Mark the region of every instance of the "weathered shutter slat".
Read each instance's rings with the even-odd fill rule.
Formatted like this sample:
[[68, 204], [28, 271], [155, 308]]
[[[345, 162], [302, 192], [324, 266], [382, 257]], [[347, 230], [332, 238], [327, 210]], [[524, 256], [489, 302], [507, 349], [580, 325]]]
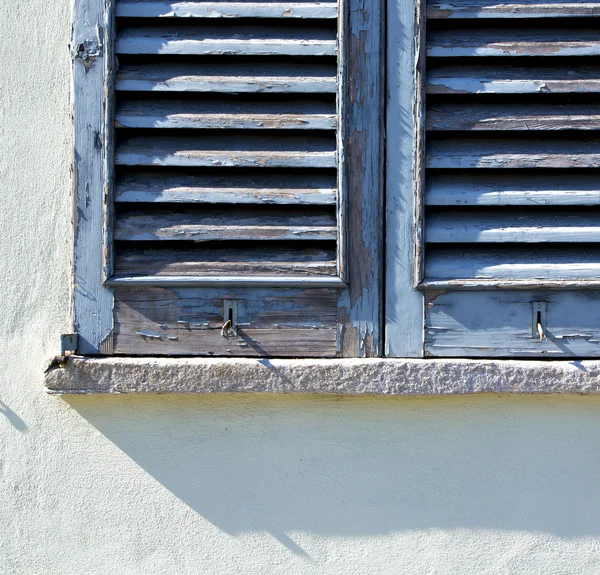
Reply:
[[115, 265], [115, 274], [119, 276], [128, 274], [142, 276], [226, 276], [250, 274], [257, 276], [336, 276], [336, 254], [334, 248], [330, 249], [306, 246], [290, 248], [284, 244], [237, 247], [231, 244], [226, 247], [219, 247], [213, 243], [208, 247], [201, 247], [170, 249], [162, 247], [122, 249], [119, 253]]
[[432, 57], [493, 57], [556, 56], [600, 56], [600, 39], [596, 30], [583, 28], [563, 29], [548, 29], [532, 28], [530, 29], [511, 29], [509, 34], [503, 29], [434, 30], [428, 35], [427, 46], [427, 56]]
[[[600, 112], [594, 99], [600, 90], [600, 69], [593, 64], [600, 47], [595, 17], [600, 16], [599, 7], [593, 3], [516, 2], [508, 5], [488, 0], [456, 0], [448, 4], [430, 0], [427, 23], [426, 129], [422, 275], [419, 287], [425, 298], [424, 355], [490, 357], [515, 356], [600, 356], [600, 335], [596, 289], [600, 288], [600, 174]], [[451, 56], [452, 65], [443, 64]]]
[[269, 56], [276, 55], [299, 56], [336, 56], [336, 40], [335, 31], [319, 28], [302, 28], [247, 26], [233, 26], [205, 25], [204, 27], [196, 26], [182, 31], [181, 28], [151, 27], [123, 28], [117, 36], [116, 45], [117, 52], [122, 54], [169, 55], [222, 55]]
[[229, 173], [222, 175], [189, 174], [142, 172], [133, 172], [124, 177], [117, 183], [115, 197], [117, 203], [167, 203], [252, 204], [330, 205], [335, 205], [337, 193], [335, 173], [329, 175], [313, 174], [291, 174], [286, 171], [273, 170], [270, 174], [257, 174], [247, 171], [237, 175]]
[[289, 3], [268, 1], [264, 2], [190, 1], [156, 1], [122, 0], [117, 6], [117, 17], [140, 18], [151, 18], [155, 17], [172, 18], [280, 18], [336, 19], [338, 11], [336, 2], [293, 2]]
[[267, 62], [243, 63], [224, 62], [217, 64], [154, 64], [150, 63], [142, 65], [122, 64], [116, 78], [115, 90], [120, 91], [198, 92], [235, 93], [328, 93], [335, 94], [337, 89], [336, 66], [298, 61], [291, 65], [287, 63], [275, 64]]
[[426, 206], [521, 206], [600, 205], [600, 174], [592, 172], [588, 174], [578, 174], [576, 179], [570, 173], [535, 174], [527, 173], [505, 174], [501, 172], [481, 173], [470, 171], [459, 175], [447, 174], [430, 176], [427, 181], [425, 200]]
[[473, 280], [507, 280], [528, 281], [530, 288], [536, 281], [541, 282], [549, 280], [598, 280], [600, 276], [600, 248], [588, 248], [584, 253], [557, 248], [553, 246], [543, 247], [534, 246], [527, 249], [523, 246], [511, 247], [507, 246], [499, 247], [486, 246], [484, 251], [469, 250], [467, 254], [462, 247], [429, 246], [425, 276], [435, 281], [452, 280], [457, 277]]
[[552, 130], [597, 130], [600, 126], [600, 106], [593, 104], [584, 104], [574, 105], [534, 103], [530, 104], [500, 103], [489, 105], [479, 103], [459, 104], [442, 104], [434, 104], [426, 110], [427, 123], [427, 129], [443, 131], [497, 130], [501, 131], [516, 130], [535, 130], [539, 131]]
[[591, 16], [597, 16], [600, 12], [600, 2], [530, 2], [524, 1], [500, 2], [496, 0], [452, 0], [448, 1], [430, 0], [427, 3], [427, 15], [429, 19], [456, 19], [489, 18], [497, 19], [506, 18], [518, 19], [529, 18], [573, 18]]
[[491, 66], [466, 64], [462, 66], [429, 66], [426, 88], [427, 94], [500, 94], [581, 93], [600, 93], [600, 68], [587, 65], [572, 64], [567, 67], [559, 61], [550, 66], [542, 67], [536, 62], [532, 67], [495, 65]]
[[501, 210], [490, 211], [447, 209], [440, 213], [430, 213], [428, 217], [425, 240], [429, 243], [525, 243], [600, 242], [600, 213], [596, 214], [591, 209], [587, 212], [561, 211], [551, 214], [534, 210], [511, 211]]
[[277, 101], [232, 101], [222, 98], [219, 100], [190, 102], [174, 100], [134, 100], [122, 102], [116, 112], [115, 119], [118, 127], [139, 128], [225, 129], [336, 130], [337, 121], [335, 100], [324, 102], [305, 100], [287, 102]]
[[125, 140], [116, 148], [115, 161], [117, 165], [134, 166], [158, 166], [211, 167], [218, 166], [241, 167], [330, 168], [336, 168], [336, 150], [335, 139], [321, 136], [312, 136], [308, 139], [296, 137], [277, 136], [215, 136], [192, 137], [162, 136], [138, 137]]
[[233, 211], [204, 210], [198, 211], [188, 208], [183, 211], [174, 209], [152, 213], [126, 212], [119, 215], [115, 231], [115, 239], [129, 241], [191, 241], [229, 240], [336, 240], [336, 228], [335, 213], [327, 211], [276, 210], [253, 209], [249, 211], [241, 209]]
[[600, 167], [600, 139], [548, 139], [540, 138], [531, 140], [529, 135], [520, 138], [499, 140], [482, 138], [429, 139], [426, 167], [431, 168], [444, 169], [473, 168], [578, 168]]

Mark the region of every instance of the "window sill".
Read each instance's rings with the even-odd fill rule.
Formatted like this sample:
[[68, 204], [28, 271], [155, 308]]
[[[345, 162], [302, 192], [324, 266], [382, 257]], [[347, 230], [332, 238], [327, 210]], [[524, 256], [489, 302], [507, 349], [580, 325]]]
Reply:
[[242, 392], [305, 393], [351, 395], [443, 395], [484, 393], [561, 394], [600, 394], [600, 360], [578, 361], [480, 360], [452, 359], [437, 360], [423, 359], [244, 359], [222, 358], [97, 358], [72, 356], [63, 367], [53, 366], [45, 373], [45, 386], [50, 394], [131, 393], [236, 393]]

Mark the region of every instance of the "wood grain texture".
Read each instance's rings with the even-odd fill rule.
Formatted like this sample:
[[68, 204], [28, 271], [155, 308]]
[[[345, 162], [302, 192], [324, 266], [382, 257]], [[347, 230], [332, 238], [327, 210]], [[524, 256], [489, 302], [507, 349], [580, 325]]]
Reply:
[[155, 136], [130, 138], [122, 142], [117, 148], [115, 160], [118, 165], [138, 166], [207, 167], [215, 166], [236, 167], [336, 168], [336, 150], [334, 138], [313, 135], [309, 138], [274, 135], [265, 137], [246, 135], [242, 136], [229, 134], [216, 138], [210, 135], [193, 137]]
[[600, 205], [600, 175], [593, 172], [582, 174], [578, 172], [577, 177], [567, 173], [555, 173], [525, 174], [517, 172], [507, 173], [476, 173], [472, 171], [458, 175], [448, 174], [428, 176], [426, 195], [426, 205], [431, 206], [519, 206]]
[[347, 82], [345, 110], [346, 132], [345, 153], [346, 163], [347, 217], [348, 289], [340, 293], [338, 304], [338, 319], [340, 331], [340, 355], [347, 357], [375, 357], [381, 355], [383, 343], [382, 326], [383, 184], [384, 54], [384, 10], [381, 2], [377, 0], [365, 4], [362, 0], [347, 0], [347, 31], [344, 58], [347, 68]]
[[435, 103], [427, 107], [427, 129], [441, 131], [512, 131], [585, 130], [598, 130], [600, 126], [600, 107], [593, 104], [570, 105], [566, 104], [547, 104], [540, 102], [525, 104], [507, 102], [492, 104], [467, 102], [463, 104], [445, 103]]
[[224, 55], [265, 56], [281, 55], [292, 56], [336, 56], [336, 38], [335, 29], [323, 28], [294, 28], [266, 26], [244, 25], [234, 26], [206, 25], [194, 27], [127, 27], [121, 28], [116, 41], [116, 50], [118, 54], [176, 55]]
[[427, 149], [427, 168], [434, 168], [583, 168], [600, 167], [600, 139], [582, 139], [578, 141], [570, 139], [518, 139], [495, 140], [479, 138], [454, 138], [445, 140], [430, 140]]
[[424, 120], [419, 114], [422, 108], [417, 89], [421, 77], [417, 73], [417, 63], [423, 55], [424, 30], [422, 24], [422, 3], [416, 7], [412, 2], [387, 1], [387, 48], [388, 88], [386, 138], [386, 224], [385, 355], [395, 357], [421, 357], [423, 353], [423, 295], [414, 288], [416, 213], [421, 208], [417, 205], [416, 183], [422, 167], [418, 165], [418, 135]]
[[335, 130], [337, 125], [335, 102], [331, 103], [305, 100], [291, 101], [253, 101], [229, 100], [222, 97], [211, 101], [167, 100], [122, 100], [116, 112], [116, 127], [137, 128], [228, 129]]
[[473, 210], [446, 210], [442, 212], [429, 214], [426, 235], [427, 243], [521, 243], [600, 242], [600, 214], [593, 211], [576, 211], [572, 210], [559, 212], [499, 210], [481, 212]]
[[[499, 290], [492, 292], [442, 292], [430, 298], [427, 307], [425, 334], [425, 354], [434, 357], [585, 357], [598, 356], [600, 352], [600, 299], [597, 291], [508, 291]], [[532, 310], [533, 302], [546, 302], [547, 315], [546, 338], [542, 340], [532, 336]]]
[[503, 29], [433, 30], [427, 37], [427, 55], [433, 57], [480, 57], [484, 56], [503, 57], [546, 56], [600, 56], [600, 40], [596, 31], [583, 28], [546, 30], [539, 28], [511, 29], [509, 34]]
[[215, 246], [203, 247], [196, 245], [173, 249], [167, 248], [130, 248], [123, 246], [116, 251], [115, 273], [119, 275], [138, 276], [162, 276], [166, 277], [183, 276], [230, 276], [237, 275], [268, 276], [336, 276], [336, 259], [335, 248], [333, 244], [327, 247], [314, 247], [306, 246], [290, 247], [270, 244], [250, 247], [245, 243], [241, 245], [235, 244], [228, 244], [224, 247]]
[[191, 241], [228, 240], [336, 240], [336, 225], [334, 213], [319, 210], [267, 211], [259, 209], [248, 211], [213, 210], [209, 211], [174, 210], [151, 213], [135, 211], [122, 213], [118, 218], [115, 230], [115, 239], [123, 241]]
[[73, 178], [75, 205], [74, 222], [75, 228], [73, 313], [75, 330], [79, 337], [78, 352], [82, 354], [97, 354], [109, 351], [112, 345], [113, 315], [113, 297], [111, 291], [103, 287], [103, 247], [105, 243], [103, 218], [105, 214], [104, 198], [107, 181], [107, 168], [106, 127], [104, 121], [106, 114], [104, 95], [107, 72], [112, 66], [112, 54], [109, 49], [110, 44], [104, 34], [111, 31], [111, 14], [112, 2], [108, 0], [93, 2], [86, 0], [78, 0], [74, 3], [73, 18], [73, 31], [71, 47], [72, 67], [73, 144], [74, 148]]
[[119, 203], [130, 203], [253, 204], [336, 205], [336, 180], [334, 172], [328, 173], [310, 172], [306, 174], [286, 171], [270, 170], [268, 174], [251, 172], [232, 174], [230, 170], [225, 174], [212, 175], [165, 172], [137, 172], [128, 174], [120, 178], [116, 187], [115, 201]]
[[289, 3], [268, 1], [264, 2], [190, 1], [149, 1], [141, 2], [137, 0], [119, 0], [116, 13], [118, 17], [139, 18], [239, 18], [330, 19], [336, 19], [338, 11], [336, 2], [293, 2]]
[[[337, 318], [336, 289], [286, 289], [264, 290], [238, 288], [229, 291], [194, 288], [149, 288], [115, 289], [115, 354], [177, 355], [269, 356], [294, 357], [334, 357], [337, 352]], [[223, 299], [235, 300], [238, 305], [238, 336], [221, 336], [223, 320]]]
[[520, 1], [503, 3], [497, 0], [428, 0], [427, 5], [427, 19], [482, 19], [489, 18], [498, 19], [572, 18], [593, 17], [600, 15], [600, 3], [595, 2], [561, 1]]
[[476, 65], [452, 66], [430, 66], [427, 76], [427, 94], [511, 94], [582, 93], [600, 93], [600, 68], [574, 62], [565, 67], [558, 65], [543, 67], [534, 64], [530, 67], [518, 66]]
[[306, 63], [298, 60], [293, 66], [280, 63], [229, 63], [223, 62], [212, 64], [149, 64], [139, 65], [125, 64], [120, 68], [116, 78], [116, 90], [123, 91], [192, 92], [249, 93], [335, 93], [337, 89], [335, 65]]

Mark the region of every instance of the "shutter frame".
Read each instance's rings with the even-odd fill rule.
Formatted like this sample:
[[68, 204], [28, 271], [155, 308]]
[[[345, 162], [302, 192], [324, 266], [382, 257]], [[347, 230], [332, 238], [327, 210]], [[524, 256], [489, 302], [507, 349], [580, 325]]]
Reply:
[[[339, 108], [340, 119], [344, 127], [338, 130], [340, 160], [344, 167], [338, 187], [338, 247], [347, 258], [337, 257], [338, 277], [310, 278], [306, 283], [295, 277], [219, 277], [195, 280], [191, 277], [157, 279], [156, 283], [137, 278], [140, 288], [175, 293], [179, 290], [188, 297], [213, 295], [212, 299], [229, 300], [252, 293], [249, 302], [258, 297], [283, 298], [291, 302], [313, 289], [318, 301], [322, 294], [334, 302], [335, 330], [332, 349], [325, 355], [366, 357], [381, 355], [382, 203], [382, 135], [383, 99], [382, 9], [378, 0], [365, 6], [357, 0], [351, 0], [339, 9], [346, 27], [344, 55], [354, 49], [351, 60], [343, 58], [343, 70], [361, 81], [344, 87]], [[78, 354], [107, 355], [113, 353], [115, 301], [115, 295], [137, 281], [114, 277], [113, 224], [114, 216], [112, 119], [114, 115], [113, 81], [115, 0], [74, 0], [73, 46], [97, 45], [102, 48], [92, 56], [73, 54], [74, 176], [75, 201], [74, 320], [80, 343]], [[295, 355], [288, 342], [278, 354], [276, 333], [270, 350], [253, 349], [232, 355]], [[170, 355], [171, 351], [152, 345], [134, 353]], [[194, 349], [183, 354], [220, 355], [209, 349]], [[322, 355], [314, 344], [308, 352], [297, 351], [298, 356]], [[155, 333], [148, 333], [147, 342], [156, 343]], [[144, 339], [144, 328], [139, 328], [137, 335]], [[168, 288], [159, 287], [163, 281], [169, 284]], [[163, 342], [174, 341], [168, 337], [160, 338]], [[127, 353], [117, 346], [116, 353]], [[300, 313], [292, 309], [289, 316]], [[318, 318], [318, 307], [312, 315]]]

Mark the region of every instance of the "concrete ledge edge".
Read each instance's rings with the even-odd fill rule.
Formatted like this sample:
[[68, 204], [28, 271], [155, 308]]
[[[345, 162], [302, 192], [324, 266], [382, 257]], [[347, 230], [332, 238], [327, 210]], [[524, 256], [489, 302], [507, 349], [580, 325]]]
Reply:
[[52, 394], [133, 393], [233, 393], [248, 392], [410, 396], [491, 393], [552, 394], [600, 394], [600, 360], [552, 361], [439, 359], [255, 359], [211, 358], [99, 358], [72, 356], [63, 367], [53, 366], [46, 372], [44, 380], [47, 391]]

